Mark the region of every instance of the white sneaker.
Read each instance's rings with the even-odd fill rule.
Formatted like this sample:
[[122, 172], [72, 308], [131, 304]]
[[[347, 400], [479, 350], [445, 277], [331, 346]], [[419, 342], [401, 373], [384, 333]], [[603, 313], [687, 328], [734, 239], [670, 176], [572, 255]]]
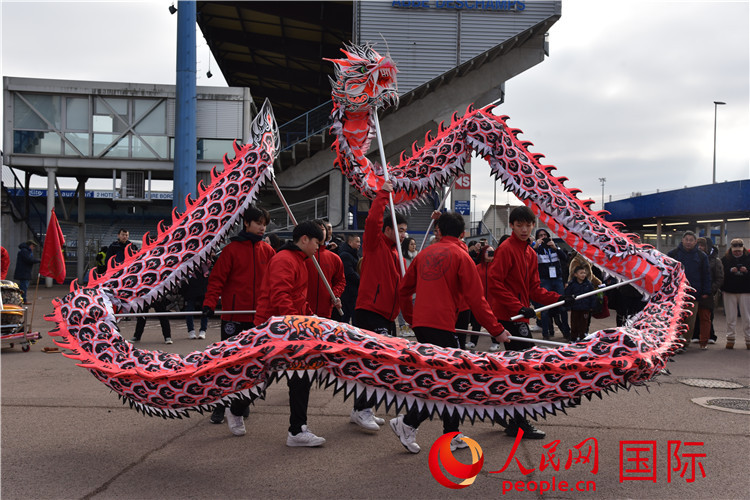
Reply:
[[198, 335], [198, 339], [205, 339], [206, 337], [206, 331], [204, 330], [200, 330]]
[[385, 424], [385, 420], [373, 414], [372, 417], [374, 422], [380, 426], [384, 425]]
[[530, 325], [529, 327], [529, 331], [535, 332], [542, 331], [542, 328], [537, 325]]
[[691, 338], [691, 343], [699, 343], [699, 339], [695, 338], [693, 338], [692, 340]]
[[411, 328], [407, 326], [404, 330], [404, 337], [415, 337], [415, 333], [414, 332]]
[[301, 426], [302, 432], [296, 435], [288, 434], [286, 445], [290, 447], [315, 447], [323, 445], [326, 441], [324, 438], [317, 436], [308, 430], [307, 425]]
[[462, 439], [462, 438], [466, 437], [462, 432], [452, 439], [450, 443], [450, 448], [452, 452], [458, 449], [463, 449], [469, 446], [467, 442]]
[[500, 350], [500, 344], [492, 343], [492, 344], [489, 349], [489, 351], [494, 352], [496, 352]]
[[197, 338], [196, 334], [194, 330], [192, 330], [188, 332], [188, 338], [191, 339], [195, 339]]
[[227, 421], [229, 429], [232, 434], [236, 436], [242, 436], [246, 434], [246, 429], [244, 424], [244, 420], [242, 416], [236, 416], [232, 414], [229, 408], [226, 408], [225, 413], [225, 418]]
[[372, 409], [368, 408], [358, 411], [353, 409], [350, 416], [350, 422], [356, 424], [362, 428], [368, 430], [372, 431], [376, 431], [380, 429], [379, 425], [376, 422], [373, 417]]
[[714, 339], [709, 339], [708, 342], [710, 344], [715, 344], [716, 342], [716, 340]]
[[410, 452], [415, 454], [420, 452], [421, 448], [416, 442], [417, 429], [403, 423], [404, 415], [399, 415], [398, 417], [389, 421], [390, 426], [401, 442], [402, 445]]
[[173, 344], [173, 343], [172, 339], [168, 337], [168, 338], [165, 339], [165, 344]]
[[465, 346], [467, 350], [468, 349], [472, 349], [476, 347], [476, 345], [472, 342], [466, 342]]

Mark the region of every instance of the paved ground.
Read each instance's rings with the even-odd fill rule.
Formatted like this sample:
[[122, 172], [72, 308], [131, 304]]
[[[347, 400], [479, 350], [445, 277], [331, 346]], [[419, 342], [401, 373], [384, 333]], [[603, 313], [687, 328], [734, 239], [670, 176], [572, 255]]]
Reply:
[[[462, 429], [481, 445], [486, 461], [474, 484], [460, 491], [446, 489], [434, 480], [428, 468], [428, 451], [442, 428], [438, 422], [424, 422], [417, 440], [424, 450], [418, 456], [407, 453], [387, 426], [375, 434], [364, 433], [347, 421], [352, 403], [323, 389], [313, 390], [309, 415], [310, 428], [329, 441], [320, 449], [292, 449], [285, 446], [288, 413], [285, 384], [271, 387], [267, 399], [253, 406], [246, 437], [232, 437], [224, 425], [212, 425], [204, 415], [175, 421], [144, 417], [128, 408], [90, 374], [59, 354], [45, 354], [41, 348], [54, 345], [46, 335], [25, 354], [18, 347], [2, 350], [2, 499], [122, 498], [127, 499], [216, 498], [429, 498], [441, 497], [528, 498], [713, 498], [726, 499], [749, 498], [750, 415], [706, 409], [690, 400], [702, 397], [750, 398], [750, 351], [741, 343], [732, 352], [724, 349], [725, 320], [720, 314], [715, 322], [721, 341], [706, 351], [691, 349], [669, 365], [673, 375], [660, 378], [645, 388], [606, 395], [539, 424], [549, 434], [546, 440], [521, 442], [515, 455], [523, 467], [534, 471], [524, 475], [515, 459], [503, 473], [497, 473], [509, 458], [514, 441], [488, 423], [467, 424]], [[183, 321], [173, 320], [175, 345], [163, 346], [158, 321], [149, 321], [143, 342], [145, 348], [173, 350], [184, 354], [218, 340], [218, 323], [212, 322], [206, 341], [189, 341]], [[620, 480], [620, 447], [624, 445], [626, 461], [635, 459], [634, 444], [625, 441], [647, 441], [640, 447], [656, 449], [656, 480]], [[50, 298], [67, 292], [62, 286], [41, 290], [34, 314], [34, 328], [46, 333], [53, 326], [40, 318], [51, 311]], [[576, 463], [564, 467], [569, 453], [578, 458], [577, 445], [594, 437], [598, 446], [598, 473], [591, 473], [592, 464]], [[690, 465], [690, 455], [698, 455], [695, 482], [688, 482], [676, 472], [668, 482], [668, 459]], [[680, 382], [688, 378], [709, 378], [741, 383], [740, 389], [699, 388]], [[555, 454], [559, 470], [550, 465], [541, 471], [543, 455], [547, 456], [554, 439], [559, 441]], [[579, 481], [590, 481], [587, 492], [559, 491], [562, 480], [573, 488]], [[456, 451], [456, 458], [470, 463], [469, 450]], [[126, 338], [132, 334], [135, 322], [122, 323]], [[682, 446], [670, 456], [669, 441], [676, 441]], [[598, 328], [612, 325], [612, 318], [595, 323]], [[540, 495], [539, 488], [550, 488], [554, 480], [555, 490]], [[654, 462], [643, 462], [644, 477]], [[479, 348], [487, 349], [488, 339], [482, 339]], [[518, 485], [537, 491], [516, 491]], [[586, 453], [593, 439], [580, 448]]]

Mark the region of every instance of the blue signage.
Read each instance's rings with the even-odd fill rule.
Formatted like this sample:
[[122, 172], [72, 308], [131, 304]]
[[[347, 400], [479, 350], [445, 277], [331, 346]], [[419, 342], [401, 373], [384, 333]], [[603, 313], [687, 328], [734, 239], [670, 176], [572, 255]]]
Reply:
[[392, 0], [392, 8], [417, 9], [440, 9], [498, 11], [521, 11], [525, 10], [525, 1], [491, 0]]
[[471, 205], [470, 200], [454, 200], [454, 210], [462, 215], [470, 215]]

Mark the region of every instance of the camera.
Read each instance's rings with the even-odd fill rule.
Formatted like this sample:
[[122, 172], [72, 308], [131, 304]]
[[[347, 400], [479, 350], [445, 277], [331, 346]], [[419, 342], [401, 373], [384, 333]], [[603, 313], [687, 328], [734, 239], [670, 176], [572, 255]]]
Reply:
[[545, 245], [548, 245], [550, 243], [551, 239], [550, 237], [544, 237], [546, 238], [542, 238], [544, 239], [542, 240]]

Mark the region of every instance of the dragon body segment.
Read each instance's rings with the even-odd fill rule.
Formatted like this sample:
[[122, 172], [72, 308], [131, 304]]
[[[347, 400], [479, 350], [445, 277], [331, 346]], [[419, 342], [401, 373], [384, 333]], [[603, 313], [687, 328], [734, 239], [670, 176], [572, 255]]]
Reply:
[[[114, 312], [139, 310], [179, 285], [187, 274], [208, 259], [211, 251], [222, 241], [271, 174], [278, 136], [270, 107], [265, 105], [253, 127], [253, 136], [247, 146], [237, 147], [235, 160], [225, 159], [223, 172], [213, 173], [211, 185], [201, 189], [197, 201], [188, 200], [186, 213], [174, 215], [170, 228], [160, 227], [154, 242], [144, 236], [143, 248], [84, 287], [73, 284], [69, 294], [54, 301], [55, 341], [76, 361], [132, 405], [146, 414], [173, 417], [205, 410], [220, 399], [260, 397], [273, 380], [285, 376], [305, 375], [348, 395], [365, 393], [377, 404], [455, 411], [467, 419], [501, 419], [514, 412], [544, 416], [608, 390], [642, 384], [658, 374], [679, 346], [680, 320], [688, 288], [679, 264], [650, 247], [638, 243], [590, 210], [591, 201], [581, 201], [551, 173], [554, 167], [540, 165], [541, 156], [528, 152], [529, 143], [518, 140], [519, 130], [508, 127], [507, 118], [494, 115], [491, 107], [472, 109], [440, 126], [438, 133], [390, 168], [399, 205], [405, 207], [453, 179], [473, 150], [489, 161], [493, 173], [567, 243], [610, 273], [627, 279], [638, 278], [636, 284], [651, 296], [647, 305], [628, 326], [595, 332], [586, 341], [554, 350], [535, 348], [522, 352], [474, 353], [385, 337], [326, 319], [296, 316], [274, 317], [262, 325], [187, 356], [139, 349], [121, 338]], [[354, 186], [369, 197], [382, 185], [382, 168], [364, 157], [373, 136], [373, 105], [397, 104], [394, 64], [366, 46], [347, 46], [346, 59], [337, 60], [332, 131], [335, 137], [336, 163]]]

